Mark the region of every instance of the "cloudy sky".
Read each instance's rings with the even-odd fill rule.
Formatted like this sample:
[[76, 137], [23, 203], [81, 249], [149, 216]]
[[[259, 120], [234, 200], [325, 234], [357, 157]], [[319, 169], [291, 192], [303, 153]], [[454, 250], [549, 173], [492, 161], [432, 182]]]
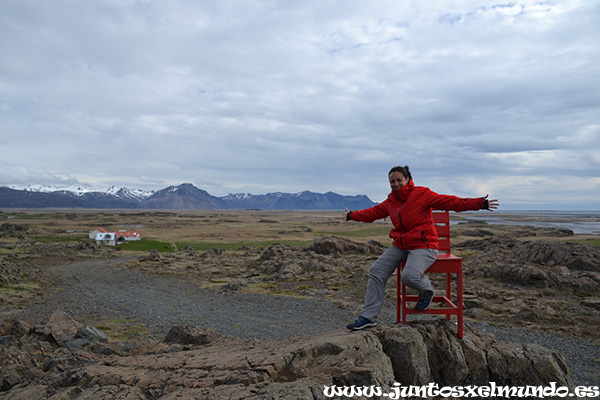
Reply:
[[487, 194], [500, 199], [503, 209], [600, 209], [600, 0], [518, 0], [514, 2], [426, 0], [308, 0], [304, 1], [264, 0], [1, 0], [0, 9], [0, 186], [79, 184], [99, 189], [114, 185], [137, 189], [155, 190], [190, 182], [216, 196], [242, 192], [254, 193], [315, 191], [367, 195], [374, 201], [382, 201], [388, 193], [387, 172], [393, 165], [409, 165], [416, 184], [427, 186], [436, 192], [471, 197]]

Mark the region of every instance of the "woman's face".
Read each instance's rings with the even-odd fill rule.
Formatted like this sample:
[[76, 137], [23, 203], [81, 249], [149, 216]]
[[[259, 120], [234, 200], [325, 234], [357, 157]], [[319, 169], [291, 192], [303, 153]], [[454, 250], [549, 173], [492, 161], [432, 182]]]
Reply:
[[389, 178], [390, 186], [392, 190], [396, 190], [401, 188], [406, 185], [409, 181], [410, 180], [406, 177], [400, 172], [392, 172], [389, 176]]

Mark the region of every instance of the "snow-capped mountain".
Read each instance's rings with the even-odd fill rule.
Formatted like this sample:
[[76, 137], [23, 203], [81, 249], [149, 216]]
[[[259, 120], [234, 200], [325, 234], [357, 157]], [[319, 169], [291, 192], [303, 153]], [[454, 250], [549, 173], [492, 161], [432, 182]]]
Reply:
[[31, 192], [47, 193], [64, 192], [69, 192], [77, 196], [94, 191], [92, 189], [82, 186], [76, 185], [56, 186], [52, 186], [33, 184], [34, 185], [20, 186], [10, 186], [11, 189], [17, 190], [21, 190]]
[[358, 209], [370, 207], [375, 204], [366, 195], [344, 196], [330, 192], [324, 194], [307, 191], [292, 194], [279, 192], [260, 195], [245, 193], [230, 194], [223, 197], [215, 197], [189, 183], [184, 183], [154, 192], [114, 187], [103, 190], [94, 190], [81, 186], [65, 186], [55, 187], [39, 185], [30, 185], [22, 187], [0, 187], [0, 207], [11, 208], [42, 208], [51, 207], [74, 208], [119, 209], [253, 209], [328, 210], [349, 208]]
[[302, 210], [330, 210], [337, 209], [344, 210], [346, 207], [356, 209], [371, 207], [375, 204], [368, 197], [363, 195], [355, 196], [344, 196], [331, 192], [323, 194], [306, 191], [296, 193], [286, 193], [278, 192], [261, 195], [254, 195], [246, 193], [230, 194], [222, 198], [235, 209], [279, 209]]
[[112, 186], [103, 192], [109, 194], [110, 194], [120, 198], [135, 199], [143, 200], [151, 196], [156, 192], [152, 191], [146, 191], [138, 189], [119, 188]]
[[26, 186], [10, 186], [11, 189], [31, 192], [48, 193], [62, 193], [69, 194], [80, 197], [90, 193], [102, 193], [125, 199], [137, 199], [141, 200], [151, 196], [155, 191], [146, 191], [138, 189], [131, 189], [120, 187], [112, 186], [106, 189], [95, 190], [84, 186], [78, 185], [55, 186], [37, 185], [28, 185]]

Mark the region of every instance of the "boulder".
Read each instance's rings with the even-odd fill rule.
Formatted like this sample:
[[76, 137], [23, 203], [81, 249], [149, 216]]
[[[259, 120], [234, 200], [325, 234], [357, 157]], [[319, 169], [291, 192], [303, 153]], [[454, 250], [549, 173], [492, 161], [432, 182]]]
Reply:
[[491, 342], [487, 352], [487, 358], [490, 375], [490, 380], [502, 385], [521, 386], [525, 385], [546, 386], [551, 382], [557, 382], [558, 386], [573, 386], [568, 374], [564, 357], [554, 351], [535, 345], [522, 345], [505, 342]]
[[242, 278], [235, 278], [230, 281], [220, 288], [224, 291], [236, 291], [240, 290], [245, 287], [248, 286], [249, 282], [248, 279]]
[[78, 337], [86, 340], [90, 343], [99, 342], [107, 342], [108, 338], [106, 334], [94, 327], [89, 325], [87, 325], [81, 329], [78, 333]]
[[364, 254], [380, 254], [385, 250], [383, 245], [381, 243], [372, 240], [365, 244], [352, 241], [351, 240], [334, 236], [323, 238], [315, 239], [312, 249], [315, 253], [320, 254], [333, 255], [338, 256], [345, 253]]
[[204, 345], [221, 339], [222, 335], [218, 334], [217, 332], [200, 328], [193, 326], [181, 325], [171, 327], [165, 338], [164, 342], [168, 343], [186, 345]]
[[84, 325], [74, 320], [64, 312], [60, 310], [58, 310], [53, 313], [44, 329], [44, 333], [51, 336], [60, 345], [64, 345], [68, 342], [77, 338], [79, 332], [84, 326]]
[[291, 254], [293, 250], [290, 246], [284, 245], [280, 243], [275, 243], [266, 249], [261, 256], [259, 260], [262, 264], [265, 261], [283, 258]]
[[141, 263], [148, 262], [160, 262], [162, 258], [160, 253], [155, 249], [153, 249], [149, 251], [147, 255], [140, 256], [137, 261]]
[[26, 335], [32, 331], [33, 327], [26, 322], [16, 319], [9, 319], [5, 321], [0, 329], [0, 334], [5, 335], [11, 335], [16, 337], [20, 337]]
[[406, 326], [405, 329], [389, 329], [383, 332], [382, 339], [386, 345], [386, 351], [393, 365], [396, 381], [405, 385], [424, 385], [428, 383], [431, 376], [427, 347], [422, 335], [415, 329]]

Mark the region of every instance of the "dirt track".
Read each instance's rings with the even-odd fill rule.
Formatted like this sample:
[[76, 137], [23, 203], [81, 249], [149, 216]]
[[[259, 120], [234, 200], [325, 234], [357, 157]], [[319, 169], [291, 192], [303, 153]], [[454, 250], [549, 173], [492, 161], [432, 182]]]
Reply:
[[279, 339], [310, 334], [343, 328], [351, 313], [330, 302], [260, 294], [244, 294], [220, 292], [199, 288], [194, 284], [173, 276], [148, 274], [136, 270], [118, 267], [126, 258], [112, 259], [95, 259], [65, 265], [58, 269], [62, 289], [56, 289], [43, 303], [39, 302], [28, 308], [25, 315], [28, 320], [40, 323], [47, 321], [52, 312], [59, 308], [80, 320], [94, 325], [104, 318], [124, 319], [147, 326], [150, 334], [163, 335], [173, 326], [179, 324], [189, 324], [215, 330], [223, 334], [242, 338]]

